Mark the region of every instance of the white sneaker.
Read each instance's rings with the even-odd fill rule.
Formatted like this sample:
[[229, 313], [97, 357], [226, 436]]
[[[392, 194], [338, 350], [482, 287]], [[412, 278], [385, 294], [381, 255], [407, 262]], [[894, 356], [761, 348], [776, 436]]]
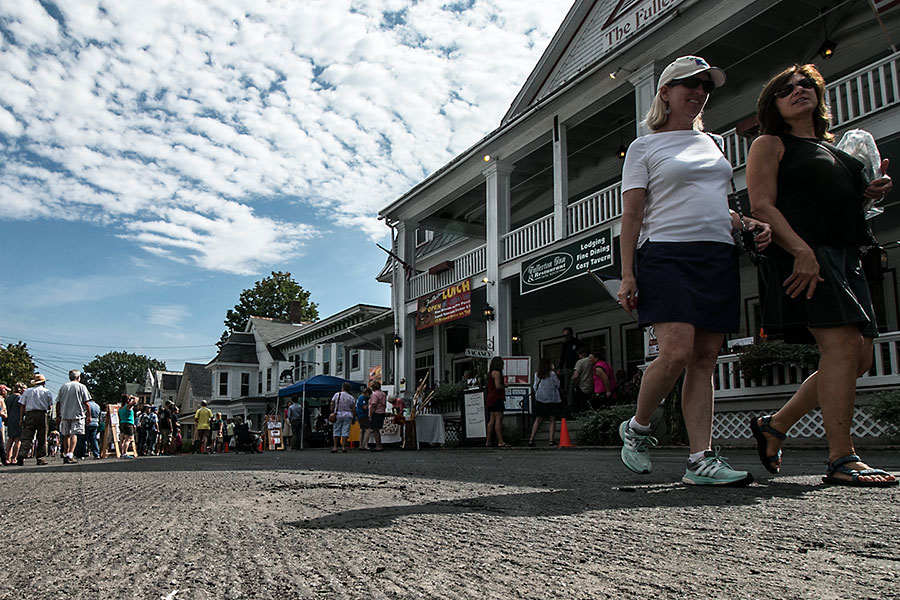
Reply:
[[684, 484], [695, 485], [728, 486], [743, 486], [753, 482], [753, 477], [750, 473], [733, 469], [719, 454], [719, 447], [714, 450], [707, 450], [704, 457], [694, 462], [688, 464], [682, 480]]
[[619, 435], [623, 442], [623, 446], [620, 454], [621, 459], [625, 466], [636, 473], [647, 474], [651, 473], [651, 463], [648, 449], [658, 444], [657, 439], [649, 435], [641, 434], [633, 430], [629, 425], [630, 419], [621, 423], [619, 429]]

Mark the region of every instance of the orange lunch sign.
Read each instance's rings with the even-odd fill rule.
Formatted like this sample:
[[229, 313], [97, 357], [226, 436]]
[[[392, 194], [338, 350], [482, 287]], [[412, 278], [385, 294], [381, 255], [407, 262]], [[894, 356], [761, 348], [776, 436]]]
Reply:
[[470, 280], [466, 280], [437, 291], [432, 294], [418, 298], [416, 319], [416, 330], [422, 330], [443, 323], [471, 315], [471, 285]]

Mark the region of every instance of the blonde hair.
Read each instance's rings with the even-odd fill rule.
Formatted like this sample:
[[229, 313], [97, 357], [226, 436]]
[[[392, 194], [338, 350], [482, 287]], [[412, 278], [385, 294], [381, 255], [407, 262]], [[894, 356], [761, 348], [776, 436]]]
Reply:
[[[668, 104], [661, 96], [662, 86], [656, 94], [646, 115], [643, 124], [652, 131], [656, 131], [665, 125], [668, 119]], [[693, 130], [703, 131], [702, 112], [693, 119]]]

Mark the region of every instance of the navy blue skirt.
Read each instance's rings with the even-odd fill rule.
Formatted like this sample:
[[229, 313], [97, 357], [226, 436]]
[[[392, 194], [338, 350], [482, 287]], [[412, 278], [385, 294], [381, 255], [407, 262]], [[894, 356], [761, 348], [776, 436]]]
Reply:
[[740, 287], [737, 251], [734, 245], [718, 242], [646, 242], [636, 252], [635, 268], [638, 291], [637, 307], [640, 325], [644, 327], [657, 323], [675, 322], [688, 323], [706, 331], [722, 333], [731, 333], [739, 331], [740, 313]]

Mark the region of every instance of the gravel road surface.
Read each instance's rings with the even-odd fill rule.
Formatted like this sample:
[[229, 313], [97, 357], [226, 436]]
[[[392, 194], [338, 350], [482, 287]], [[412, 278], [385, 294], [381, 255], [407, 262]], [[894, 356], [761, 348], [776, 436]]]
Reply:
[[[65, 467], [57, 457], [50, 465], [0, 468], [6, 567], [0, 571], [0, 597], [36, 599], [100, 598], [105, 599], [473, 598], [653, 598], [810, 598], [900, 598], [900, 492], [889, 490], [839, 488], [822, 485], [825, 452], [787, 448], [783, 476], [769, 478], [749, 449], [725, 451], [734, 467], [752, 470], [758, 481], [747, 488], [697, 489], [680, 484], [686, 450], [657, 449], [652, 475], [634, 475], [619, 464], [617, 449], [446, 449], [332, 454], [323, 450], [89, 461]], [[900, 451], [874, 450], [861, 453], [871, 464], [900, 473]]]

